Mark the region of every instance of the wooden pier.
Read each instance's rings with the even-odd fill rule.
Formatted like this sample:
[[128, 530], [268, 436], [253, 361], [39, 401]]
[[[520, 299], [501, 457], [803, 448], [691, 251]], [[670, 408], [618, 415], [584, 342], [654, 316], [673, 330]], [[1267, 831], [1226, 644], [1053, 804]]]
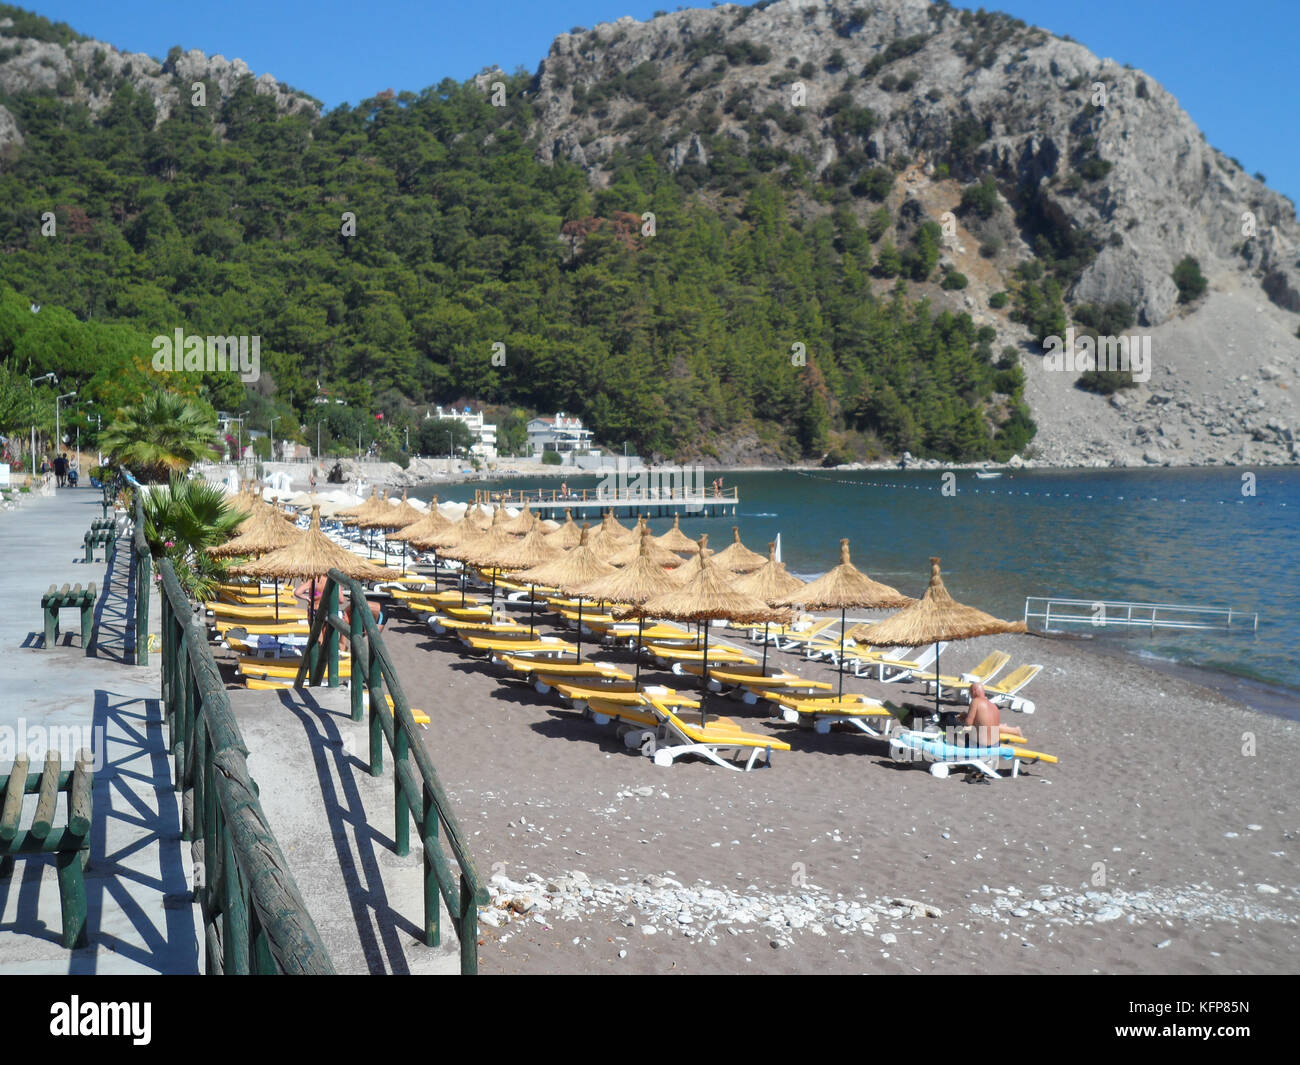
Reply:
[[499, 491], [475, 490], [475, 502], [490, 506], [500, 503], [513, 508], [527, 507], [541, 518], [563, 519], [565, 510], [569, 509], [576, 521], [598, 521], [608, 509], [618, 516], [654, 518], [677, 515], [685, 517], [703, 517], [736, 516], [739, 502], [738, 486], [721, 490], [655, 492], [633, 493], [620, 496], [604, 495], [593, 489], [574, 490], [565, 495], [557, 489], [513, 490]]

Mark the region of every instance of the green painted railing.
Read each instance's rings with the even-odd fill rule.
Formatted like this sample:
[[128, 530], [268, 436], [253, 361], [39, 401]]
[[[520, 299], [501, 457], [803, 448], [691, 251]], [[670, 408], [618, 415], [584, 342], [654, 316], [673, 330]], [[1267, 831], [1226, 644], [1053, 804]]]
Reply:
[[267, 822], [247, 766], [247, 751], [235, 720], [202, 623], [178, 581], [169, 559], [158, 565], [162, 587], [162, 691], [170, 751], [175, 756], [176, 786], [182, 793], [182, 839], [194, 843], [196, 894], [202, 910], [205, 935], [205, 971], [210, 974], [334, 974], [334, 969], [281, 850]]
[[[395, 853], [409, 855], [411, 820], [415, 822], [424, 850], [424, 942], [433, 948], [440, 945], [439, 893], [445, 901], [460, 944], [461, 974], [477, 973], [478, 906], [489, 903], [486, 888], [466, 847], [464, 836], [418, 732], [405, 695], [360, 584], [334, 568], [329, 574], [295, 684], [316, 686], [326, 679], [330, 688], [339, 686], [339, 636], [347, 636], [352, 657], [351, 706], [353, 721], [362, 721], [365, 708], [369, 708], [369, 774], [382, 776], [384, 741], [392, 752], [394, 764]], [[351, 606], [349, 622], [340, 617], [340, 589], [347, 589]], [[453, 871], [442, 848], [444, 839], [459, 868], [459, 877]], [[385, 689], [392, 699], [393, 709], [388, 706]]]
[[153, 581], [152, 558], [145, 536], [145, 524], [141, 491], [137, 487], [134, 498], [134, 528], [132, 536], [132, 554], [135, 566], [134, 586], [136, 611], [134, 660], [136, 665], [148, 665], [148, 624], [151, 590]]

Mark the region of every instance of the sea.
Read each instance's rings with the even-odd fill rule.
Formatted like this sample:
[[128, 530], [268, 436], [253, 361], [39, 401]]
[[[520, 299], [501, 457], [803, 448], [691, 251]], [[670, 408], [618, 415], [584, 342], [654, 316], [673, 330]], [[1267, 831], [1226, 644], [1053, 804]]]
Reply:
[[[1191, 469], [1089, 470], [1005, 470], [998, 479], [978, 479], [973, 470], [904, 470], [721, 472], [724, 487], [739, 489], [736, 517], [681, 516], [686, 535], [709, 534], [709, 547], [725, 548], [736, 525], [746, 546], [763, 554], [779, 534], [782, 559], [792, 573], [809, 580], [838, 563], [840, 538], [849, 538], [853, 563], [872, 577], [917, 597], [927, 586], [931, 556], [940, 558], [945, 585], [955, 598], [1001, 618], [1023, 619], [1028, 596], [1084, 600], [1089, 606], [1066, 609], [1089, 620], [1051, 625], [1069, 638], [1089, 641], [1101, 653], [1135, 656], [1154, 668], [1196, 679], [1262, 711], [1300, 719], [1300, 468], [1213, 468]], [[1192, 630], [1094, 624], [1105, 615], [1095, 604], [1118, 601], [1232, 609], [1231, 628]], [[534, 478], [482, 481], [414, 491], [421, 498], [471, 499], [475, 489], [498, 490], [557, 486]], [[566, 476], [570, 491], [594, 490], [601, 476]], [[671, 526], [671, 517], [649, 520], [656, 534]]]

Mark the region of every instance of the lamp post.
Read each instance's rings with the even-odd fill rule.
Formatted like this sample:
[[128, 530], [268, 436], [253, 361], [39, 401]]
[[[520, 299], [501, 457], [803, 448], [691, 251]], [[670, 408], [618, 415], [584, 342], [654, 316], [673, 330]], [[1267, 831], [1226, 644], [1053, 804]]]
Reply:
[[76, 396], [76, 390], [69, 393], [60, 395], [56, 397], [56, 435], [55, 448], [56, 452], [62, 447], [61, 431], [61, 424], [60, 420], [59, 405], [63, 399]]
[[31, 430], [32, 476], [36, 476], [36, 439], [34, 421], [35, 406], [34, 401], [34, 384], [38, 381], [51, 381], [57, 385], [58, 379], [56, 373], [50, 372], [30, 379], [30, 387], [32, 395], [32, 411], [33, 419]]

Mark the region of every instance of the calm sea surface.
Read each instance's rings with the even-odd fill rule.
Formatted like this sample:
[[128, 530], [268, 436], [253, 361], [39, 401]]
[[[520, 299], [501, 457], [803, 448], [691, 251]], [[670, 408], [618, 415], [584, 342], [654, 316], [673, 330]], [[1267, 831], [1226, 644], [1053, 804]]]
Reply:
[[[1006, 471], [1000, 479], [979, 481], [972, 471], [954, 471], [947, 495], [943, 473], [932, 471], [723, 473], [724, 485], [739, 487], [740, 505], [736, 519], [683, 517], [682, 529], [693, 537], [708, 532], [711, 547], [724, 548], [736, 523], [747, 546], [765, 554], [767, 542], [781, 535], [782, 557], [792, 572], [808, 579], [837, 563], [839, 538], [849, 537], [854, 562], [870, 575], [917, 597], [925, 590], [931, 555], [940, 556], [946, 585], [955, 598], [1005, 618], [1022, 618], [1027, 595], [1227, 607], [1259, 615], [1258, 630], [1223, 632], [1117, 630], [1068, 626], [1107, 649], [1142, 655], [1154, 665], [1210, 670], [1217, 685], [1257, 707], [1300, 718], [1300, 469], [1255, 470], [1253, 486], [1235, 469], [1111, 471]], [[552, 481], [504, 480], [438, 488], [442, 499], [471, 499], [474, 488], [555, 487]], [[570, 489], [595, 488], [598, 477], [568, 477]], [[671, 526], [671, 518], [651, 520], [656, 533]], [[432, 488], [413, 493], [428, 500]]]

